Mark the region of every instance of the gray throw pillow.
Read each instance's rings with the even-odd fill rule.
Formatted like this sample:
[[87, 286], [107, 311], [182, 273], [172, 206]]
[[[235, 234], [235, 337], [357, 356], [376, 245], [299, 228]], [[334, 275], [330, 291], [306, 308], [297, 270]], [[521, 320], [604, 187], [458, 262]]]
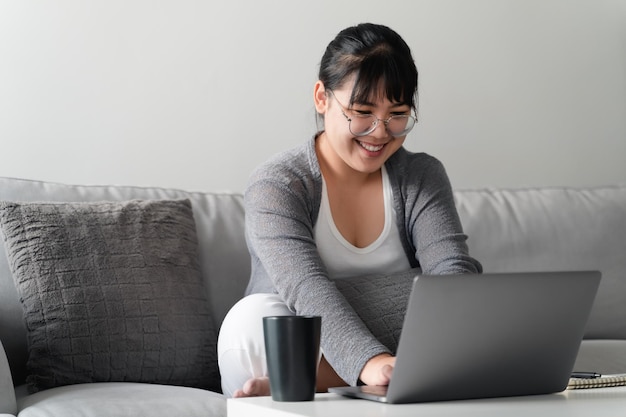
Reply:
[[196, 231], [190, 200], [133, 201], [124, 202], [70, 203], [32, 203], [0, 202], [0, 225], [4, 235], [8, 259], [24, 311], [29, 350], [27, 383], [31, 392], [63, 385], [93, 382], [126, 381], [178, 385], [219, 390], [216, 350], [217, 337], [199, 267]]
[[414, 277], [419, 273], [421, 269], [417, 268], [396, 274], [363, 276], [338, 279], [334, 280], [337, 287], [375, 337], [395, 354], [398, 344]]

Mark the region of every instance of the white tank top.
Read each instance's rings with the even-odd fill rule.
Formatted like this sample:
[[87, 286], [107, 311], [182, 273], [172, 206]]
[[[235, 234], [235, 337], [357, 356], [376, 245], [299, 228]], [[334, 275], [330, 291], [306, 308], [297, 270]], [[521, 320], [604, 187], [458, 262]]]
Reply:
[[396, 214], [393, 204], [393, 195], [387, 172], [383, 165], [382, 172], [385, 217], [383, 231], [375, 241], [366, 247], [358, 248], [347, 241], [341, 234], [337, 228], [332, 217], [325, 180], [322, 184], [322, 197], [317, 221], [314, 230], [314, 236], [318, 251], [332, 279], [375, 274], [385, 274], [405, 271], [411, 268], [402, 245], [396, 223]]

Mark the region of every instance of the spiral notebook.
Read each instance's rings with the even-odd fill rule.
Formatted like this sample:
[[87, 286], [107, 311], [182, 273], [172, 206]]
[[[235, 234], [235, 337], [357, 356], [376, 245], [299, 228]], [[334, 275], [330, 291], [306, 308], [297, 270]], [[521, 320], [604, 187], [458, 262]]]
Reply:
[[554, 393], [562, 391], [567, 387], [600, 279], [599, 271], [555, 272], [534, 273], [419, 276], [414, 280], [401, 333], [392, 379], [388, 387], [330, 387], [329, 391], [346, 396], [391, 403], [406, 403]]
[[571, 378], [567, 386], [567, 389], [579, 389], [600, 388], [622, 386], [626, 386], [626, 374], [612, 374], [608, 375], [602, 375], [598, 377], [590, 378]]

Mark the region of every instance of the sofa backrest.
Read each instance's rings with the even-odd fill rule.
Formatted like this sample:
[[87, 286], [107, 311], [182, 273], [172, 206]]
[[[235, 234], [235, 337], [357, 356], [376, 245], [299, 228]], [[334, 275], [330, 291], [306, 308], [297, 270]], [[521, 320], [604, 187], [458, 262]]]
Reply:
[[[205, 193], [150, 187], [108, 186], [78, 186], [0, 177], [0, 200], [17, 201], [64, 201], [68, 202], [105, 201], [121, 201], [135, 199], [191, 199], [198, 236], [201, 268], [206, 285], [215, 323], [218, 328], [229, 308], [242, 296], [248, 281], [250, 272], [250, 262], [244, 236], [244, 212], [242, 195], [235, 193]], [[15, 385], [23, 382], [26, 375], [25, 365], [27, 357], [26, 334], [22, 317], [22, 310], [7, 261], [3, 239], [0, 238], [0, 339], [7, 353]]]
[[585, 188], [550, 188], [495, 190], [491, 189], [455, 191], [457, 208], [465, 231], [469, 238], [468, 242], [471, 254], [482, 262], [485, 272], [546, 271], [571, 270], [599, 270], [602, 274], [602, 280], [586, 330], [586, 339], [626, 339], [626, 186]]

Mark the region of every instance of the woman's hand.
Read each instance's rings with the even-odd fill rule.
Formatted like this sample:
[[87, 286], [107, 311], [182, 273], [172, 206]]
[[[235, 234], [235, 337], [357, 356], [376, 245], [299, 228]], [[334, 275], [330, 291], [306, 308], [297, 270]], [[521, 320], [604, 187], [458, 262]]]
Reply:
[[376, 385], [383, 386], [389, 384], [395, 363], [396, 359], [395, 357], [389, 354], [382, 354], [375, 356], [368, 361], [363, 368], [360, 374], [360, 380], [367, 385]]

